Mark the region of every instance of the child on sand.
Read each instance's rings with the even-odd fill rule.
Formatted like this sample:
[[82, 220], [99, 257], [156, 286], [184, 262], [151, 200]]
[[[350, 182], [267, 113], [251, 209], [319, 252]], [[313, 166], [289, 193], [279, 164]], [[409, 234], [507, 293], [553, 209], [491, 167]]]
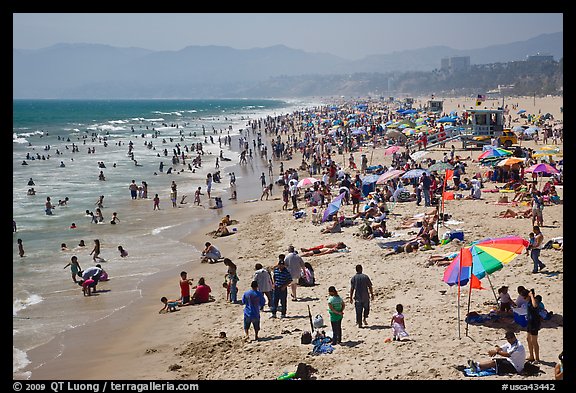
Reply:
[[179, 300], [168, 300], [167, 297], [163, 297], [160, 299], [164, 306], [160, 311], [159, 309], [159, 314], [164, 313], [177, 311], [176, 307], [181, 305], [181, 301]]
[[397, 304], [396, 311], [393, 315], [391, 321], [392, 331], [393, 337], [393, 341], [401, 341], [403, 338], [409, 336], [405, 329], [405, 321], [403, 313], [403, 304]]
[[154, 202], [153, 209], [154, 210], [160, 210], [159, 205], [160, 200], [158, 194], [155, 194], [155, 197], [153, 199], [153, 204]]
[[499, 309], [501, 313], [510, 312], [512, 309], [512, 307], [516, 307], [515, 303], [511, 298], [508, 292], [508, 288], [507, 286], [503, 286], [498, 289], [498, 301], [500, 305]]

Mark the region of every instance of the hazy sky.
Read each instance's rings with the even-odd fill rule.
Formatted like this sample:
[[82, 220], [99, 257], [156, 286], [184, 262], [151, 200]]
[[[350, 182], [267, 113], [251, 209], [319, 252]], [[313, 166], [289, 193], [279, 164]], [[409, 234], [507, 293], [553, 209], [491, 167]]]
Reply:
[[563, 13], [499, 13], [495, 14], [449, 13], [224, 13], [138, 13], [134, 14], [124, 13], [14, 13], [13, 18], [13, 49], [36, 49], [50, 46], [57, 43], [95, 43], [123, 47], [137, 47], [154, 50], [178, 50], [191, 45], [216, 45], [242, 49], [271, 46], [279, 44], [309, 52], [325, 52], [349, 59], [358, 59], [371, 54], [385, 54], [397, 51], [442, 45], [457, 49], [472, 49], [524, 40], [543, 34], [563, 31]]

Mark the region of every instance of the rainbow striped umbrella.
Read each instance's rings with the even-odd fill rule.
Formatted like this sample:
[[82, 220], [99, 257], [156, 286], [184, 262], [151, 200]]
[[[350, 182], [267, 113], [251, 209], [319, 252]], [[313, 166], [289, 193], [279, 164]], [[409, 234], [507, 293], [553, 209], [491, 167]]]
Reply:
[[488, 158], [499, 157], [503, 157], [510, 156], [514, 153], [513, 152], [505, 149], [499, 148], [490, 148], [479, 155], [478, 159], [480, 160]]
[[523, 252], [528, 245], [528, 241], [518, 236], [508, 236], [497, 238], [488, 238], [471, 243], [470, 245], [461, 249], [459, 254], [446, 269], [442, 280], [451, 286], [458, 284], [461, 286], [466, 285], [473, 274], [476, 278], [480, 279], [498, 270], [502, 269], [503, 265], [508, 263]]

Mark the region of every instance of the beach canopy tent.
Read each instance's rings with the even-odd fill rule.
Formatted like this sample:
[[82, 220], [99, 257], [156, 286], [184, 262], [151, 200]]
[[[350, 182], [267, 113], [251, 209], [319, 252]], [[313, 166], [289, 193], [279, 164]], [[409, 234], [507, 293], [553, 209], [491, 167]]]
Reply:
[[445, 116], [446, 117], [442, 117], [436, 120], [437, 123], [446, 123], [444, 122], [455, 123], [457, 120], [457, 118], [453, 117]]
[[362, 180], [362, 195], [365, 197], [371, 192], [375, 191], [376, 182], [380, 176], [381, 175], [373, 174], [369, 174], [363, 177]]

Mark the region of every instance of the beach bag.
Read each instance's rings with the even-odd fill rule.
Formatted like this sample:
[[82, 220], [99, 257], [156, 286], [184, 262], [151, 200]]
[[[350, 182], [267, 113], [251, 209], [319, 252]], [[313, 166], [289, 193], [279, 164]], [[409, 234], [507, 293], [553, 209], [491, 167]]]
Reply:
[[301, 336], [301, 344], [310, 344], [312, 341], [312, 336], [310, 332], [308, 331], [304, 331]]
[[540, 373], [540, 367], [529, 362], [526, 362], [524, 365], [523, 372], [522, 370], [521, 375], [530, 376], [538, 376]]
[[320, 328], [325, 325], [322, 317], [320, 314], [318, 314], [314, 317], [313, 321], [313, 325], [315, 329]]

